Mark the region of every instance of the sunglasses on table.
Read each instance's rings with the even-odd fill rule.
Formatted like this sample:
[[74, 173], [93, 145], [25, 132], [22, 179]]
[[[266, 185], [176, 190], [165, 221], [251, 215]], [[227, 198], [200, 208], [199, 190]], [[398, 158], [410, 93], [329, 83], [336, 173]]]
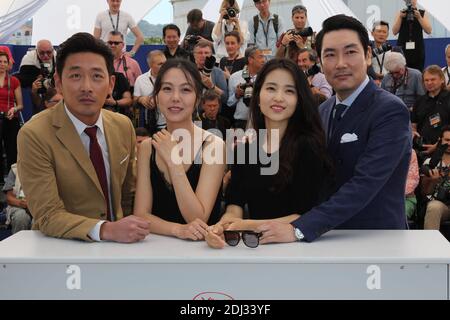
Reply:
[[255, 248], [258, 247], [259, 243], [259, 239], [262, 235], [262, 233], [258, 233], [253, 231], [245, 230], [225, 230], [224, 233], [225, 242], [229, 245], [231, 246], [235, 246], [239, 243], [241, 238], [246, 246], [251, 248]]

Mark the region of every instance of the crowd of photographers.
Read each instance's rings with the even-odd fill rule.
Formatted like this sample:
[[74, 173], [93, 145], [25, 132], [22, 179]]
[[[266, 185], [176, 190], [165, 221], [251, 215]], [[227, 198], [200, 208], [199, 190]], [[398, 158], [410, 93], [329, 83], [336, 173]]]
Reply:
[[[258, 13], [247, 22], [239, 20], [240, 7], [235, 0], [223, 0], [220, 7], [219, 18], [216, 23], [204, 19], [200, 9], [192, 9], [187, 16], [188, 27], [182, 42], [180, 28], [174, 24], [168, 24], [163, 29], [164, 49], [149, 52], [147, 58], [148, 72], [142, 73], [138, 63], [133, 58], [143, 41], [142, 33], [130, 15], [120, 10], [121, 0], [108, 0], [109, 9], [99, 14], [96, 21], [94, 35], [104, 40], [113, 51], [116, 82], [112, 95], [105, 101], [105, 108], [128, 115], [140, 132], [145, 131], [148, 136], [165, 127], [165, 120], [151, 98], [156, 77], [162, 65], [168, 60], [176, 57], [192, 60], [201, 72], [204, 95], [195, 118], [207, 129], [217, 129], [224, 134], [228, 128], [248, 128], [248, 106], [252, 96], [253, 84], [265, 62], [275, 57], [291, 58], [306, 75], [318, 105], [333, 95], [333, 90], [322, 72], [315, 46], [316, 33], [308, 24], [308, 11], [302, 4], [292, 7], [292, 26], [287, 28], [288, 22], [270, 11], [271, 0], [253, 0]], [[417, 0], [405, 0], [407, 6], [398, 13], [391, 31], [389, 23], [382, 21], [375, 22], [372, 29], [373, 38], [371, 66], [367, 71], [372, 80], [404, 101], [411, 111], [411, 120], [414, 137], [414, 149], [405, 197], [405, 204], [409, 218], [420, 225], [423, 220], [425, 229], [438, 229], [442, 221], [450, 219], [450, 181], [449, 177], [450, 155], [450, 92], [450, 44], [445, 50], [447, 65], [443, 68], [433, 65], [424, 69], [425, 53], [423, 31], [431, 34], [431, 27], [426, 11], [417, 9]], [[56, 53], [49, 40], [40, 40], [35, 49], [30, 51], [23, 57], [17, 77], [23, 88], [30, 88], [34, 114], [54, 105], [63, 98], [55, 90], [53, 80]], [[137, 36], [131, 52], [126, 52], [125, 35], [129, 29]], [[390, 31], [398, 37], [397, 46], [393, 46], [387, 41]]]

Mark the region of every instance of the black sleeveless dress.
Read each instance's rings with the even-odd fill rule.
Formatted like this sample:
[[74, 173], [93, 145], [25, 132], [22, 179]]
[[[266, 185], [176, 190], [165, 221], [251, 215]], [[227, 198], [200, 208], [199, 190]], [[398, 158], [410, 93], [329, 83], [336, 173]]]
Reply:
[[[155, 150], [152, 145], [152, 152], [150, 162], [151, 182], [153, 199], [152, 214], [159, 217], [164, 220], [176, 223], [184, 224], [188, 223], [184, 219], [180, 211], [176, 198], [175, 192], [172, 185], [168, 183], [163, 174], [157, 166], [156, 161]], [[204, 141], [196, 156], [194, 161], [191, 165], [186, 173], [186, 175], [193, 190], [195, 191], [197, 187], [200, 175], [202, 165], [201, 162], [201, 156], [205, 141]], [[220, 207], [221, 200], [222, 188], [220, 188], [217, 195], [216, 200], [208, 221], [208, 226], [217, 223], [221, 217]]]

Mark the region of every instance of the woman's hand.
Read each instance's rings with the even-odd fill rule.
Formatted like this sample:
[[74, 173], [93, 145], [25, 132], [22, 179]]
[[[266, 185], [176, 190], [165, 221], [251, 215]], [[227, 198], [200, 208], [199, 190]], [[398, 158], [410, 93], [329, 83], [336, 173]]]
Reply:
[[153, 138], [151, 142], [158, 154], [169, 168], [174, 165], [182, 164], [181, 159], [182, 161], [177, 143], [171, 134], [165, 129], [153, 134]]
[[200, 240], [204, 240], [208, 233], [208, 225], [204, 222], [201, 220], [197, 218], [197, 219], [187, 224], [183, 225], [179, 225], [175, 228], [174, 233], [174, 234], [177, 238], [184, 239], [188, 239], [196, 241]]
[[224, 240], [224, 232], [223, 234], [224, 229], [222, 225], [221, 224], [217, 224], [208, 228], [208, 232], [205, 238], [206, 241], [209, 247], [216, 249], [220, 249], [224, 248], [226, 244]]

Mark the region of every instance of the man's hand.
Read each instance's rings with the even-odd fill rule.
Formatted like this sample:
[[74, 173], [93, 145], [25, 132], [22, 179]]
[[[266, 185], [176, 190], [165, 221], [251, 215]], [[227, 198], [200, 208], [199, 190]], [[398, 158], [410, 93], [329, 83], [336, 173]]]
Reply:
[[292, 33], [286, 32], [288, 33], [285, 33], [281, 42], [281, 43], [283, 46], [287, 46], [291, 41], [294, 41], [294, 37]]
[[145, 239], [145, 238], [150, 232], [149, 226], [150, 226], [149, 222], [143, 218], [132, 215], [124, 218], [115, 222], [106, 222], [102, 224], [100, 231], [100, 240], [113, 241], [123, 243], [131, 243], [140, 241]]
[[116, 100], [111, 97], [107, 98], [105, 101], [105, 105], [111, 106], [115, 106], [116, 104]]
[[244, 92], [241, 87], [241, 84], [237, 85], [235, 92], [235, 96], [238, 100], [239, 99], [244, 96]]
[[41, 75], [40, 74], [32, 84], [32, 93], [36, 94], [41, 87], [42, 89], [42, 84], [43, 76]]
[[154, 134], [151, 142], [158, 154], [164, 162], [169, 168], [178, 165], [182, 164], [182, 159], [180, 155], [180, 150], [178, 146], [177, 142], [170, 132], [169, 133], [166, 129], [162, 129], [162, 130]]
[[153, 97], [146, 96], [142, 96], [138, 98], [137, 102], [144, 106], [147, 109], [153, 110], [156, 106]]
[[206, 88], [210, 89], [214, 88], [214, 85], [212, 81], [210, 76], [206, 76], [202, 73], [201, 72], [202, 82], [203, 84]]
[[305, 41], [304, 41], [302, 36], [296, 35], [293, 37], [293, 41], [294, 40], [296, 44], [299, 49], [305, 48]]
[[256, 228], [256, 232], [262, 232], [262, 236], [260, 239], [260, 244], [275, 243], [283, 243], [294, 242], [297, 240], [294, 233], [294, 227], [290, 223], [286, 223], [275, 221], [270, 221], [261, 225]]

